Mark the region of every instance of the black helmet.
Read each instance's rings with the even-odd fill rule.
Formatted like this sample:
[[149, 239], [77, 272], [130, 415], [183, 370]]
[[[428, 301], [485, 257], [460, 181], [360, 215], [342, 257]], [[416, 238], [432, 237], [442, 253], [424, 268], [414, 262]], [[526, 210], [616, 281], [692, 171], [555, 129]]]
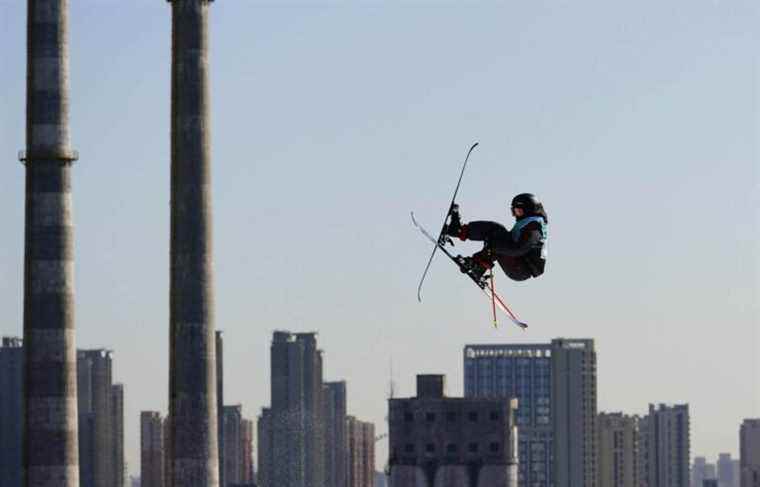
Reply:
[[542, 208], [542, 205], [538, 199], [534, 194], [528, 193], [523, 193], [515, 196], [512, 200], [511, 206], [514, 210], [514, 208], [522, 208], [526, 214], [531, 215], [535, 213], [540, 208]]

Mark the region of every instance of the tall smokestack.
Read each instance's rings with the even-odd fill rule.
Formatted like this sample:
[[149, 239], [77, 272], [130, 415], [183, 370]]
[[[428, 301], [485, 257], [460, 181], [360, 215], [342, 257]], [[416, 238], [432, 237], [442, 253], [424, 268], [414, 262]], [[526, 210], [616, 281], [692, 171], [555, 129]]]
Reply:
[[26, 487], [79, 487], [78, 455], [76, 358], [74, 308], [74, 264], [72, 206], [70, 169], [76, 155], [70, 146], [68, 119], [69, 100], [67, 18], [68, 0], [29, 0], [27, 34], [27, 106], [26, 149], [20, 158], [26, 165], [26, 202], [24, 288], [25, 401], [24, 432], [24, 460]]
[[210, 0], [169, 0], [172, 6], [171, 197], [170, 396], [169, 416], [170, 424], [170, 487], [217, 487], [219, 482], [216, 388], [215, 343], [213, 316], [210, 173], [207, 20]]

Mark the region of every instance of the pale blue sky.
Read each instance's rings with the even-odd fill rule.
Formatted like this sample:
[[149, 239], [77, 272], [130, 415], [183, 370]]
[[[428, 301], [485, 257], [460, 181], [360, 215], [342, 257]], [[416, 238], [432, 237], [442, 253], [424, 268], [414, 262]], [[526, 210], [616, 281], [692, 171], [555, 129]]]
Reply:
[[[757, 4], [755, 0], [456, 2], [270, 2], [219, 0], [211, 6], [212, 159], [217, 328], [225, 330], [225, 403], [241, 403], [251, 419], [269, 402], [269, 344], [272, 329], [319, 330], [327, 378], [348, 380], [349, 411], [383, 430], [391, 356], [400, 395], [412, 395], [415, 373], [445, 372], [452, 396], [462, 394], [461, 350], [465, 343], [540, 342], [559, 336], [596, 338], [599, 358], [599, 410], [643, 414], [649, 402], [689, 402], [692, 410], [692, 453], [715, 457], [720, 450], [738, 454], [738, 426], [743, 417], [760, 416], [758, 377], [758, 205]], [[70, 0], [72, 146], [82, 154], [74, 172], [78, 346], [115, 349], [115, 377], [126, 384], [127, 454], [132, 474], [139, 470], [139, 410], [166, 410], [168, 351], [170, 6], [162, 0]], [[430, 249], [409, 222], [410, 209], [431, 229], [438, 226], [468, 146], [479, 140], [459, 197], [465, 218], [507, 220], [506, 202], [517, 192], [534, 191], [544, 199], [552, 222], [548, 272], [541, 280], [515, 284], [497, 277], [497, 286], [520, 316], [531, 324], [529, 331], [490, 328], [488, 302], [441, 257], [433, 263], [420, 305], [415, 290]], [[22, 334], [24, 170], [14, 156], [24, 146], [26, 2], [0, 0], [0, 152], [7, 162], [0, 165], [0, 335]], [[385, 444], [379, 446], [378, 469], [385, 463]]]

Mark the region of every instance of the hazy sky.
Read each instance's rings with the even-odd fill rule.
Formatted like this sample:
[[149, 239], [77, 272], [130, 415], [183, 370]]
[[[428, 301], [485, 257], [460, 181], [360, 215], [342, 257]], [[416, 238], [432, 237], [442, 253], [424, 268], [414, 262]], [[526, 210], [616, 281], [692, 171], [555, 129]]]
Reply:
[[[643, 414], [650, 402], [688, 402], [692, 410], [692, 454], [738, 453], [738, 427], [743, 417], [760, 416], [758, 308], [758, 19], [757, 0], [454, 2], [271, 2], [219, 0], [210, 7], [212, 143], [216, 326], [225, 332], [225, 403], [243, 403], [245, 415], [253, 419], [269, 401], [269, 343], [273, 329], [319, 330], [327, 380], [347, 379], [350, 413], [375, 423], [378, 434], [388, 430], [384, 422], [391, 358], [399, 396], [413, 395], [415, 373], [446, 373], [451, 395], [462, 395], [462, 349], [465, 343], [545, 342], [556, 336], [595, 338], [598, 351], [598, 410]], [[71, 135], [81, 160], [73, 168], [76, 257], [77, 346], [115, 349], [114, 379], [125, 384], [128, 471], [139, 472], [139, 410], [166, 410], [168, 393], [170, 5], [161, 0], [70, 0]], [[468, 146], [480, 140], [458, 198], [464, 217], [508, 221], [507, 203], [516, 192], [533, 191], [543, 198], [551, 220], [548, 272], [539, 280], [513, 284], [499, 274], [496, 287], [531, 328], [525, 333], [507, 325], [491, 329], [489, 302], [440, 255], [429, 272], [422, 305], [416, 302], [416, 286], [431, 248], [410, 224], [409, 210], [433, 230], [440, 222]], [[0, 165], [0, 335], [22, 335], [24, 168], [14, 158], [25, 142], [25, 1], [0, 0], [0, 151], [6, 162]], [[378, 469], [385, 465], [385, 441], [378, 448]]]

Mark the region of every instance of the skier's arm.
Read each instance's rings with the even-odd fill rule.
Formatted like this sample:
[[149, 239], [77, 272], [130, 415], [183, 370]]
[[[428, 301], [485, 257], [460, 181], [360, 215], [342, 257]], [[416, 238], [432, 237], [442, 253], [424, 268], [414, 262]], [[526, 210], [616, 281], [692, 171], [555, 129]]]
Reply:
[[500, 241], [493, 242], [489, 242], [489, 249], [497, 256], [515, 257], [525, 255], [531, 250], [536, 248], [540, 245], [542, 236], [540, 230], [533, 230], [523, 234], [520, 242], [516, 243]]

